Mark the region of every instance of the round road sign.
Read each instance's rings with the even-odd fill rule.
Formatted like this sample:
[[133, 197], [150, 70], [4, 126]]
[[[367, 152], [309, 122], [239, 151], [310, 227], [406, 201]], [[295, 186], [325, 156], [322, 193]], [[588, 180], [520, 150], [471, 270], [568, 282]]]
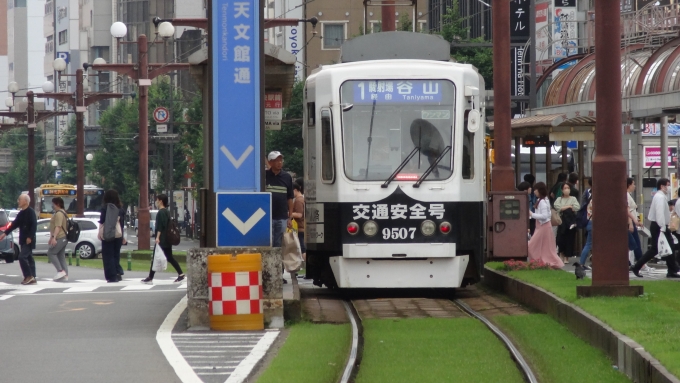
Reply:
[[170, 114], [167, 108], [163, 107], [158, 107], [153, 111], [153, 116], [154, 120], [158, 123], [164, 123], [168, 122], [170, 115]]

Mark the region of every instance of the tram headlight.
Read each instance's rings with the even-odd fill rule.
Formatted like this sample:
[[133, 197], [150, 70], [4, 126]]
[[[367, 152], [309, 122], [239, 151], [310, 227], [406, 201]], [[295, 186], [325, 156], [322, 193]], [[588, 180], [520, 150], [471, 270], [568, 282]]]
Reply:
[[443, 234], [449, 234], [451, 231], [452, 227], [450, 223], [448, 222], [441, 222], [439, 226], [440, 232]]
[[379, 227], [378, 227], [377, 223], [371, 220], [369, 220], [364, 223], [363, 227], [363, 231], [366, 236], [371, 237], [375, 235], [378, 231]]
[[426, 220], [422, 222], [421, 226], [421, 230], [422, 234], [426, 236], [430, 236], [434, 234], [436, 229], [436, 224], [432, 221], [430, 220]]
[[359, 226], [357, 223], [353, 222], [352, 222], [347, 225], [347, 230], [350, 235], [356, 235], [359, 231]]

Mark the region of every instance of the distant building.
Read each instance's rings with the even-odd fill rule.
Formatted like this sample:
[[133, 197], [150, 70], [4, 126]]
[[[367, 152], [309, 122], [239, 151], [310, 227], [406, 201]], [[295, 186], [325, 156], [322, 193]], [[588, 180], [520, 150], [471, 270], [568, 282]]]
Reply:
[[[472, 39], [482, 37], [487, 40], [491, 40], [492, 34], [492, 29], [491, 0], [458, 0], [459, 12], [460, 16], [465, 19], [463, 26], [468, 28], [468, 36], [459, 36], [463, 39]], [[447, 10], [453, 6], [454, 0], [428, 0], [429, 11], [428, 16], [428, 20], [431, 31], [439, 32], [441, 25], [446, 23], [445, 17]]]
[[[42, 65], [46, 41], [43, 36], [41, 28], [35, 28], [42, 24], [45, 0], [5, 0], [7, 4], [6, 24], [7, 32], [7, 66], [8, 70], [7, 77], [8, 82], [18, 82], [20, 90], [16, 95], [24, 97], [27, 90], [40, 91], [42, 84], [46, 81]], [[2, 91], [6, 91], [6, 85]]]
[[[345, 40], [367, 33], [379, 32], [383, 29], [381, 25], [382, 15], [382, 6], [369, 6], [364, 13], [364, 5], [362, 0], [348, 0], [344, 1], [330, 0], [316, 0], [311, 2], [307, 0], [305, 18], [317, 17], [319, 21], [314, 34], [312, 26], [307, 22], [305, 47], [307, 70], [308, 75], [314, 69], [321, 66], [340, 62], [340, 47]], [[412, 30], [414, 8], [410, 6], [396, 6], [395, 15], [397, 30], [405, 29], [405, 25]], [[425, 32], [429, 31], [428, 16], [428, 0], [417, 0], [416, 31]], [[367, 28], [363, 27], [366, 22]]]
[[[305, 46], [307, 39], [305, 32], [305, 22], [300, 22], [297, 26], [276, 27], [265, 30], [264, 37], [266, 42], [279, 47], [295, 55], [297, 61], [295, 67], [295, 81], [303, 81], [307, 75], [305, 56]], [[265, 18], [271, 19], [280, 18], [305, 19], [305, 2], [302, 0], [269, 0], [265, 2]]]

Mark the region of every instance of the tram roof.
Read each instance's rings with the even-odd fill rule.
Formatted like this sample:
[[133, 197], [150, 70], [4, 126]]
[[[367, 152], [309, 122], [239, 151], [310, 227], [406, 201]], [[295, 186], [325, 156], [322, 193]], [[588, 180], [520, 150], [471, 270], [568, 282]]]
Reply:
[[450, 61], [450, 44], [440, 36], [427, 34], [402, 31], [393, 31], [362, 35], [346, 41], [341, 47], [341, 63], [364, 61], [395, 59], [412, 59], [442, 61]]

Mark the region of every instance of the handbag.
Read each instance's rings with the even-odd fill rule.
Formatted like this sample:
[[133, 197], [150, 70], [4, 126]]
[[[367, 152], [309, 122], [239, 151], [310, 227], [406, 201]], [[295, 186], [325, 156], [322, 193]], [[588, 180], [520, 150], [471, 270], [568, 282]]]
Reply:
[[562, 224], [562, 220], [559, 214], [555, 209], [551, 209], [551, 225], [554, 226], [559, 226]]
[[661, 232], [659, 236], [658, 243], [658, 252], [657, 256], [662, 258], [671, 255], [673, 252], [670, 244], [669, 244], [667, 239], [663, 232]]
[[680, 218], [675, 212], [671, 214], [671, 216], [669, 225], [669, 229], [673, 232], [679, 231], [677, 230], [680, 229]]
[[300, 270], [303, 262], [302, 254], [298, 236], [296, 231], [289, 229], [285, 232], [282, 241], [282, 251], [283, 263], [286, 270], [291, 273], [294, 273]]

